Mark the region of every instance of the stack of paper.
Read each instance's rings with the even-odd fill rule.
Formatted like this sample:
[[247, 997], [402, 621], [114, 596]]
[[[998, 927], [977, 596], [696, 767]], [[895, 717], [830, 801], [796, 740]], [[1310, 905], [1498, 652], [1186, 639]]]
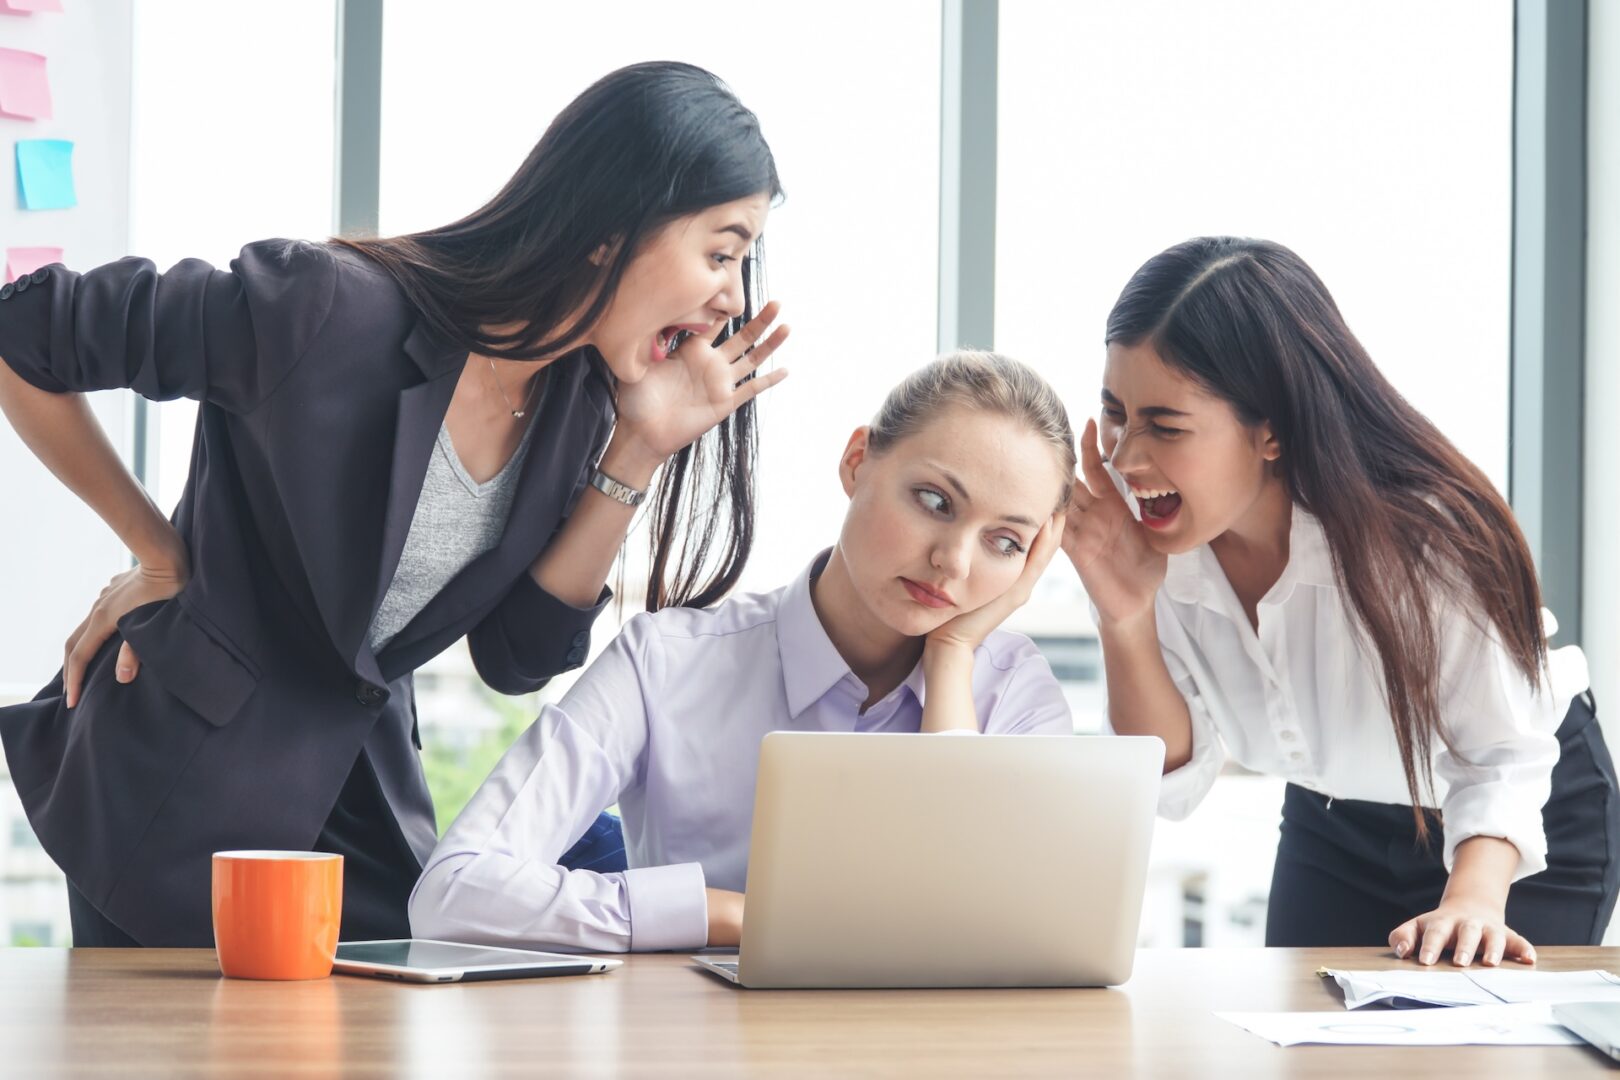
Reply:
[[1344, 991], [1347, 1010], [1380, 1003], [1397, 1007], [1398, 1011], [1374, 1010], [1348, 1015], [1342, 1012], [1245, 1013], [1217, 1012], [1218, 1016], [1281, 1046], [1315, 1043], [1375, 1045], [1566, 1045], [1582, 1041], [1552, 1019], [1551, 1006], [1563, 1002], [1620, 1001], [1620, 978], [1606, 971], [1548, 972], [1530, 970], [1424, 971], [1407, 968], [1381, 971], [1320, 970], [1320, 974], [1333, 977]]
[[1354, 971], [1323, 969], [1319, 973], [1333, 978], [1344, 991], [1346, 1008], [1355, 1009], [1380, 1002], [1399, 1007], [1489, 1005], [1509, 1003], [1534, 1003], [1551, 1004], [1583, 1001], [1620, 1001], [1620, 978], [1606, 971], [1545, 972], [1532, 970], [1486, 969], [1463, 971], [1421, 971], [1408, 968], [1382, 971]]

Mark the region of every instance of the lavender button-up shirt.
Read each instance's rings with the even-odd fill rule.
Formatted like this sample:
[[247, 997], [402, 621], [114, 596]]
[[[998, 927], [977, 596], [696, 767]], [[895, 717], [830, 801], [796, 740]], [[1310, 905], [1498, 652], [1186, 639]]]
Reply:
[[[920, 728], [925, 687], [920, 663], [899, 687], [862, 713], [868, 691], [835, 650], [811, 604], [810, 583], [827, 558], [825, 552], [788, 586], [770, 593], [735, 597], [707, 610], [678, 608], [636, 616], [558, 704], [545, 706], [536, 721], [511, 747], [433, 852], [409, 903], [413, 933], [419, 937], [593, 951], [638, 951], [701, 948], [707, 941], [706, 886], [741, 891], [745, 886], [759, 747], [769, 731], [914, 732]], [[1056, 678], [1032, 642], [1021, 634], [996, 630], [976, 652], [972, 693], [981, 731], [1003, 734], [1070, 734], [1073, 722]], [[586, 830], [602, 808], [616, 804], [622, 809], [629, 870], [611, 874], [564, 870], [556, 861]]]

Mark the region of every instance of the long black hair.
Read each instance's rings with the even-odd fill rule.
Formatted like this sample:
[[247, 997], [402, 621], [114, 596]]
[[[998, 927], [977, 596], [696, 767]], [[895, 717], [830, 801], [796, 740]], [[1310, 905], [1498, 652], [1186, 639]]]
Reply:
[[[516, 173], [486, 205], [452, 224], [405, 236], [335, 241], [369, 256], [388, 271], [435, 331], [482, 355], [517, 360], [548, 358], [579, 344], [603, 316], [633, 258], [656, 231], [673, 220], [733, 201], [765, 193], [773, 202], [783, 195], [775, 164], [757, 119], [715, 75], [689, 64], [653, 61], [618, 69], [585, 90], [555, 118]], [[647, 607], [712, 605], [737, 583], [753, 541], [756, 417], [751, 401], [665, 464], [654, 497]], [[743, 265], [745, 312], [724, 331], [732, 333], [752, 317], [763, 275], [762, 248], [757, 244]], [[728, 526], [714, 551], [722, 519]]]
[[1246, 425], [1268, 422], [1283, 451], [1277, 464], [1292, 499], [1321, 521], [1338, 580], [1377, 654], [1419, 838], [1428, 835], [1419, 792], [1433, 793], [1431, 751], [1437, 738], [1451, 745], [1439, 713], [1440, 656], [1436, 622], [1436, 589], [1471, 596], [1523, 677], [1536, 683], [1545, 669], [1547, 645], [1542, 627], [1540, 590], [1530, 551], [1509, 506], [1485, 475], [1387, 381], [1348, 327], [1324, 284], [1297, 254], [1275, 242], [1217, 236], [1182, 242], [1148, 261], [1129, 281], [1108, 318], [1107, 341], [1132, 346], [1148, 343], [1162, 360], [1230, 404]]

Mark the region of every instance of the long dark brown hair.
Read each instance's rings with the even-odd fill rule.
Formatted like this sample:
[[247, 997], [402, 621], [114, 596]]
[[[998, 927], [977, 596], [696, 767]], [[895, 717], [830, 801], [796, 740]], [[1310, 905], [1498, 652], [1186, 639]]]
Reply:
[[1435, 740], [1452, 747], [1440, 713], [1436, 589], [1466, 589], [1526, 680], [1539, 681], [1545, 669], [1547, 645], [1541, 622], [1540, 588], [1528, 546], [1507, 504], [1484, 474], [1393, 388], [1349, 329], [1324, 284], [1296, 254], [1277, 243], [1217, 236], [1184, 241], [1150, 260], [1132, 277], [1108, 317], [1107, 340], [1129, 346], [1149, 344], [1160, 358], [1230, 404], [1246, 425], [1268, 422], [1283, 451], [1277, 465], [1293, 500], [1321, 521], [1337, 576], [1378, 659], [1420, 840], [1428, 836], [1421, 792], [1433, 794], [1432, 755]]
[[[605, 313], [630, 263], [657, 230], [676, 219], [736, 200], [766, 193], [773, 202], [783, 195], [773, 158], [756, 118], [715, 75], [689, 64], [660, 62], [631, 65], [601, 78], [558, 114], [516, 173], [487, 204], [453, 224], [393, 238], [343, 238], [336, 241], [373, 259], [390, 273], [433, 329], [475, 353], [523, 361], [553, 356], [578, 345]], [[667, 606], [707, 606], [722, 598], [739, 579], [753, 542], [757, 424], [751, 401], [664, 465], [652, 502], [651, 559], [647, 592], [648, 611]], [[734, 332], [752, 317], [763, 277], [763, 250], [757, 243], [743, 265], [745, 311], [721, 336]], [[606, 366], [593, 349], [586, 362]], [[592, 257], [606, 249], [600, 266]]]

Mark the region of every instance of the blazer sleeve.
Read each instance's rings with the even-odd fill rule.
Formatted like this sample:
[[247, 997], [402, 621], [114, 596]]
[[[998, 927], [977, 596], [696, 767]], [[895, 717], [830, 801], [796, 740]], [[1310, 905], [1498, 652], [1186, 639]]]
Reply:
[[292, 369], [329, 315], [335, 290], [336, 263], [322, 245], [271, 239], [247, 246], [225, 271], [196, 259], [185, 259], [163, 274], [148, 259], [126, 258], [79, 274], [57, 264], [0, 288], [0, 355], [19, 376], [38, 388], [55, 393], [127, 388], [155, 401], [187, 397], [243, 414], [261, 404]]
[[[476, 669], [488, 687], [507, 695], [529, 694], [543, 687], [553, 675], [581, 667], [589, 654], [592, 625], [614, 594], [604, 587], [594, 605], [582, 608], [563, 602], [540, 587], [526, 570], [499, 603], [468, 635], [468, 647]], [[590, 474], [603, 451], [612, 427], [613, 414], [610, 403], [598, 405], [600, 415], [590, 439], [592, 450], [571, 491], [556, 531], [560, 531], [582, 496]]]
[[540, 587], [526, 569], [493, 611], [468, 633], [468, 647], [476, 670], [487, 685], [501, 694], [520, 695], [539, 690], [556, 674], [582, 667], [590, 649], [590, 628], [613, 594], [605, 587], [592, 607], [579, 608], [564, 602]]

